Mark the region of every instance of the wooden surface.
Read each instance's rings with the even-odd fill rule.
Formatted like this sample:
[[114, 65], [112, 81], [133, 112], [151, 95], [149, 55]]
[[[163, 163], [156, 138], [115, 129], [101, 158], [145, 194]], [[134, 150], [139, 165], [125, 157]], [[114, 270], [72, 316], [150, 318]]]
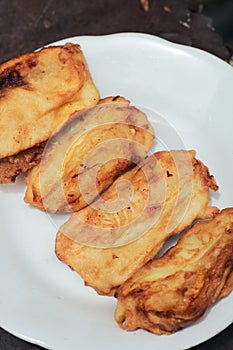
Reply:
[[[219, 34], [214, 30], [211, 19], [198, 12], [197, 2], [192, 0], [149, 0], [149, 11], [145, 11], [138, 0], [70, 0], [66, 1], [60, 0], [0, 0], [0, 62], [25, 52], [34, 50], [46, 44], [66, 37], [82, 35], [95, 35], [129, 31], [151, 33], [175, 42], [193, 46], [203, 49], [227, 61], [231, 58], [231, 52]], [[198, 350], [233, 350], [233, 324], [217, 336], [193, 349]], [[33, 350], [42, 348], [25, 342], [0, 329], [0, 350]]]

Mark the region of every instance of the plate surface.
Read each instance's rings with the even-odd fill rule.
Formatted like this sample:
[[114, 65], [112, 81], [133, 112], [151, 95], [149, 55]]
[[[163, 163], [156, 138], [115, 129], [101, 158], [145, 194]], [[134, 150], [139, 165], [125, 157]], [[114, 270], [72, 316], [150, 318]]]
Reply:
[[[63, 350], [90, 349], [117, 349], [124, 348], [136, 350], [147, 348], [147, 350], [161, 349], [166, 350], [186, 349], [209, 339], [229, 325], [233, 320], [233, 293], [210, 308], [201, 320], [191, 326], [171, 336], [157, 336], [141, 330], [134, 332], [127, 332], [120, 329], [113, 319], [116, 302], [115, 298], [98, 296], [92, 289], [84, 286], [80, 277], [56, 259], [54, 252], [54, 242], [59, 221], [64, 221], [64, 217], [57, 219], [27, 205], [23, 201], [25, 186], [22, 179], [18, 179], [17, 184], [0, 186], [0, 209], [1, 213], [0, 230], [0, 274], [1, 278], [0, 299], [0, 326], [20, 337], [49, 349]], [[94, 81], [102, 97], [110, 95], [122, 95], [130, 99], [131, 103], [146, 111], [154, 127], [157, 138], [153, 150], [179, 148], [196, 149], [198, 158], [204, 161], [215, 176], [220, 188], [217, 194], [211, 194], [211, 202], [221, 208], [232, 206], [233, 191], [232, 186], [233, 169], [231, 140], [233, 127], [232, 113], [233, 109], [233, 70], [229, 65], [211, 55], [196, 49], [174, 44], [150, 35], [125, 33], [96, 37], [77, 37], [64, 40], [58, 43], [72, 42], [80, 44], [87, 60]]]

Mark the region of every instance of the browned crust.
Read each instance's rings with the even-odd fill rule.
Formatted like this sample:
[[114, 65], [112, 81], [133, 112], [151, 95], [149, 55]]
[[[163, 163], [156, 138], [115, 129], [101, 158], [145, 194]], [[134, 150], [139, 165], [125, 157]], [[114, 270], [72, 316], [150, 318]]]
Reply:
[[18, 154], [0, 159], [0, 184], [12, 183], [15, 182], [16, 177], [22, 173], [26, 172], [40, 162], [41, 158], [46, 142], [46, 141], [24, 151], [18, 153]]
[[[143, 172], [137, 167], [121, 176], [101, 197], [106, 201], [116, 200], [116, 185], [125, 178], [132, 183], [135, 189], [134, 194], [138, 193], [128, 211], [127, 205], [124, 210], [115, 214], [108, 214], [102, 213], [89, 206], [75, 214], [60, 230], [57, 236], [55, 252], [58, 258], [80, 274], [86, 284], [94, 288], [101, 295], [113, 295], [119, 287], [123, 283], [148, 261], [155, 256], [169, 236], [178, 234], [191, 225], [195, 220], [215, 217], [219, 208], [208, 206], [210, 188], [218, 189], [214, 179], [210, 174], [208, 169], [203, 163], [195, 158], [195, 151], [173, 151], [169, 152], [161, 151], [146, 159], [142, 168], [149, 167], [148, 180], [144, 177]], [[140, 213], [143, 207], [144, 200], [147, 196], [147, 181], [155, 181], [160, 189], [159, 172], [152, 164], [153, 157], [160, 162], [166, 185], [166, 197], [163, 212], [159, 221], [154, 224], [147, 233], [136, 240], [122, 246], [105, 249], [100, 247], [82, 245], [76, 238], [80, 233], [80, 237], [85, 233], [88, 237], [92, 235], [91, 227], [97, 225], [101, 228], [107, 223], [110, 235], [112, 227], [116, 228], [126, 226], [129, 221]], [[191, 166], [192, 180], [187, 176], [179, 177], [176, 168], [176, 164], [182, 169], [183, 160], [187, 159], [184, 174], [189, 167], [189, 157]], [[182, 184], [183, 188], [182, 198], [190, 198], [184, 216], [179, 218], [180, 210], [183, 214], [182, 199], [177, 202], [179, 188]], [[148, 208], [148, 220], [153, 219], [155, 206]], [[80, 223], [79, 218], [89, 225], [84, 228]], [[170, 222], [174, 223], [173, 227], [167, 228]], [[158, 198], [159, 191], [154, 190]], [[175, 164], [173, 156], [176, 157], [177, 163]], [[175, 221], [178, 216], [179, 220]]]
[[68, 103], [77, 101], [81, 104], [74, 107], [79, 109], [95, 105], [99, 100], [99, 94], [91, 78], [85, 59], [79, 45], [68, 43], [67, 44], [58, 46], [48, 46], [38, 51], [25, 54], [11, 59], [5, 62], [0, 65], [0, 102], [2, 110], [0, 121], [1, 136], [0, 151], [0, 158], [11, 156], [28, 149], [50, 138], [69, 116], [72, 113], [59, 114], [60, 107], [69, 112]]
[[119, 95], [114, 95], [116, 96], [110, 96], [100, 99], [99, 104], [105, 103], [116, 102], [121, 102], [125, 103], [130, 104], [130, 100], [129, 100], [124, 97]]
[[[17, 154], [0, 159], [0, 184], [14, 183], [17, 176], [24, 172], [26, 172], [39, 163], [47, 140], [26, 150], [22, 151]], [[1, 94], [1, 89], [6, 88], [12, 88], [18, 86], [23, 86], [23, 82], [20, 79], [20, 73], [14, 69], [20, 64], [16, 63], [12, 68], [5, 69], [0, 75], [0, 96]], [[111, 96], [101, 99], [98, 103], [121, 102], [129, 103], [131, 102], [121, 96], [117, 95], [118, 96]], [[33, 57], [27, 60], [27, 65], [33, 64], [35, 60]], [[72, 116], [70, 116], [69, 120], [63, 124], [69, 124], [72, 119]], [[12, 60], [21, 60], [25, 55]]]
[[[37, 167], [32, 170], [25, 179], [27, 186], [27, 190], [24, 199], [26, 203], [34, 205], [40, 209], [50, 212], [56, 212], [77, 211], [94, 200], [97, 195], [107, 188], [120, 175], [132, 167], [134, 162], [139, 162], [146, 156], [146, 152], [150, 149], [154, 136], [151, 126], [147, 119], [146, 115], [134, 107], [130, 107], [125, 103], [116, 106], [116, 103], [103, 104], [99, 106], [98, 113], [93, 115], [94, 111], [89, 109], [81, 110], [70, 116], [69, 120], [64, 123], [59, 133], [56, 134], [46, 150], [45, 157], [42, 159], [49, 164], [56, 163], [55, 161], [62, 153], [55, 150], [55, 144], [64, 148], [64, 142], [70, 144], [70, 139], [81, 130], [80, 125], [86, 122], [91, 126], [95, 125], [97, 118], [105, 122], [100, 124], [89, 130], [82, 142], [82, 147], [79, 145], [78, 157], [72, 158], [72, 162], [76, 161], [76, 168], [73, 164], [72, 169], [64, 171], [63, 175], [54, 182], [54, 171], [58, 177], [62, 169], [52, 167], [52, 172], [48, 170], [49, 166], [40, 169]], [[97, 164], [102, 162], [101, 155], [97, 162], [98, 154], [90, 160], [92, 165], [84, 168], [80, 159], [85, 158], [87, 149], [94, 149], [94, 145], [100, 145], [100, 140], [104, 141], [115, 140], [119, 139], [120, 137], [126, 140], [136, 141], [132, 147], [132, 142], [124, 147], [122, 142], [119, 147], [124, 156], [119, 158], [112, 158], [113, 150], [109, 147], [101, 148], [103, 157], [112, 159], [101, 166], [101, 171], [97, 172], [96, 185], [96, 191], [90, 190], [89, 195], [89, 201], [85, 199], [80, 190], [78, 185], [79, 175], [88, 180], [85, 183], [87, 193], [91, 187], [90, 180], [91, 169]], [[114, 117], [116, 121], [119, 117], [125, 122], [130, 114], [134, 120], [133, 124], [137, 123], [133, 128], [133, 133], [131, 124], [123, 123], [111, 123]], [[43, 180], [47, 180], [50, 175], [50, 186], [42, 186]], [[61, 179], [62, 191], [58, 190], [58, 184]], [[54, 140], [56, 137], [63, 140], [63, 143]], [[109, 118], [109, 110], [112, 114], [112, 118]], [[49, 162], [45, 159], [50, 156]], [[70, 169], [67, 165], [64, 169]], [[143, 148], [137, 145], [142, 144]], [[76, 119], [80, 124], [76, 124]], [[39, 184], [39, 178], [42, 180]]]
[[[57, 46], [53, 46], [45, 47], [35, 52], [26, 53], [22, 55], [18, 56], [6, 61], [0, 65], [0, 99], [4, 94], [7, 89], [10, 89], [18, 87], [22, 87], [30, 89], [30, 86], [25, 78], [26, 73], [37, 66], [39, 62], [39, 58], [40, 54], [49, 49], [54, 48], [61, 48], [71, 54], [81, 51], [79, 45], [74, 45], [70, 43], [66, 43], [68, 44]], [[60, 54], [59, 58], [61, 62], [64, 60]]]
[[230, 293], [233, 289], [233, 208], [227, 208], [218, 213], [214, 219], [195, 224], [180, 240], [176, 246], [172, 248], [161, 258], [150, 261], [118, 289], [117, 297], [119, 301], [115, 315], [116, 320], [123, 329], [132, 331], [140, 327], [156, 334], [170, 334], [194, 322], [204, 314], [207, 308], [223, 297]]
[[208, 167], [201, 162], [201, 161], [194, 158], [193, 161], [193, 167], [199, 167], [200, 170], [198, 171], [203, 174], [203, 178], [206, 185], [206, 186], [214, 191], [217, 191], [218, 189], [219, 188], [213, 175], [210, 174]]

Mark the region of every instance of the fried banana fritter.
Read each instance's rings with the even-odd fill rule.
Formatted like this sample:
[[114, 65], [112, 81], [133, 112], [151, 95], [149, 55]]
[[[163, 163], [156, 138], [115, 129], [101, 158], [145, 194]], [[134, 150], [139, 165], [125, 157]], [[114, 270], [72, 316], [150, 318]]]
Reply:
[[[0, 159], [0, 183], [6, 183], [15, 182], [16, 177], [22, 173], [26, 172], [35, 166], [39, 164], [46, 144], [46, 141], [38, 144], [26, 150], [20, 152], [14, 155], [6, 157]], [[64, 117], [73, 113], [74, 111], [79, 110], [85, 107], [80, 99], [80, 101], [74, 101], [60, 108], [56, 113], [59, 115], [64, 114]], [[113, 102], [121, 102], [130, 103], [130, 101], [121, 96], [117, 95], [118, 96], [110, 96], [99, 100], [98, 104]]]
[[153, 142], [154, 134], [146, 115], [134, 107], [129, 106], [128, 103], [112, 103], [100, 104], [93, 108], [74, 114], [69, 121], [49, 142], [45, 150], [40, 164], [29, 172], [26, 177], [27, 188], [25, 198], [26, 202], [49, 212], [58, 212], [77, 211], [89, 204], [121, 174], [140, 161], [145, 158]]
[[156, 334], [170, 334], [192, 323], [202, 316], [208, 307], [224, 296], [231, 292], [233, 287], [233, 208], [224, 209], [213, 219], [195, 224], [179, 241], [176, 246], [172, 248], [160, 258], [150, 261], [125, 283], [119, 289], [117, 294], [118, 302], [114, 317], [121, 328], [128, 330], [134, 330], [140, 327]]
[[91, 205], [76, 213], [61, 227], [57, 235], [55, 252], [58, 258], [80, 274], [86, 284], [94, 288], [101, 295], [113, 295], [119, 286], [129, 278], [142, 266], [156, 255], [168, 237], [179, 233], [190, 225], [196, 219], [211, 217], [219, 210], [213, 207], [208, 207], [209, 195], [209, 189], [217, 190], [217, 186], [213, 177], [209, 173], [208, 168], [200, 161], [196, 159], [194, 151], [162, 151], [154, 154], [146, 159], [142, 163], [118, 178], [109, 189], [104, 192], [101, 198]]
[[[21, 152], [37, 146], [51, 137], [54, 133], [69, 117], [74, 111], [82, 109], [97, 104], [99, 100], [99, 93], [94, 84], [91, 77], [84, 57], [79, 45], [69, 44], [62, 46], [51, 46], [32, 53], [28, 53], [10, 60], [0, 65], [0, 128], [1, 132], [0, 149], [1, 170], [0, 177], [0, 183], [12, 182], [17, 175], [22, 171], [27, 171], [27, 163], [29, 170], [30, 166], [25, 160], [22, 167], [18, 167], [13, 173], [15, 167], [11, 168], [11, 164], [13, 164], [12, 157], [21, 158], [22, 163]], [[9, 169], [9, 177], [5, 172]]]

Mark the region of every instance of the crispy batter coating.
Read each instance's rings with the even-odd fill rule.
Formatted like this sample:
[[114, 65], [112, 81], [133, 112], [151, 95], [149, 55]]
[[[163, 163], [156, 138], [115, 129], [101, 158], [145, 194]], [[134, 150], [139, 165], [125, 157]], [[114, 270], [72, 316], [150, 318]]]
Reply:
[[2, 184], [11, 183], [15, 182], [16, 177], [20, 174], [27, 171], [35, 166], [40, 163], [41, 158], [44, 148], [46, 144], [46, 141], [26, 150], [22, 151], [15, 155], [6, 157], [0, 159], [0, 183]]
[[112, 102], [100, 104], [93, 108], [74, 114], [69, 121], [49, 142], [45, 150], [41, 163], [27, 174], [26, 179], [27, 189], [25, 197], [26, 202], [49, 212], [58, 212], [77, 211], [89, 204], [121, 174], [146, 157], [147, 153], [151, 147], [154, 136], [152, 128], [145, 114], [134, 107], [129, 106], [128, 103], [116, 103]]
[[[79, 45], [69, 44], [62, 46], [51, 46], [32, 53], [28, 53], [10, 60], [0, 65], [0, 128], [1, 132], [0, 149], [0, 159], [15, 155], [45, 141], [68, 119], [70, 114], [77, 110], [97, 104], [99, 100], [99, 93], [94, 84], [91, 77], [84, 57]], [[5, 176], [2, 178], [0, 173], [0, 182], [4, 183]]]
[[119, 289], [117, 294], [118, 302], [115, 314], [115, 319], [122, 328], [128, 330], [134, 330], [138, 328], [142, 328], [157, 334], [170, 334], [192, 323], [202, 316], [208, 307], [217, 301], [221, 297], [230, 293], [233, 288], [233, 208], [223, 210], [213, 219], [203, 222], [196, 223], [189, 231], [185, 233], [178, 243], [160, 258], [150, 261], [125, 283]]
[[115, 95], [117, 96], [110, 96], [103, 98], [102, 98], [99, 100], [99, 104], [103, 103], [116, 102], [122, 102], [130, 104], [130, 101], [124, 97], [119, 95]]
[[[14, 155], [6, 157], [0, 159], [0, 184], [8, 183], [12, 182], [11, 183], [15, 182], [16, 177], [22, 173], [26, 172], [35, 166], [39, 164], [46, 144], [46, 141], [38, 144], [26, 150], [20, 152]], [[61, 114], [62, 113], [68, 115], [72, 114], [73, 112], [82, 108], [82, 101], [73, 101], [64, 107], [60, 108], [57, 114]], [[99, 100], [98, 104], [113, 102], [124, 102], [129, 104], [130, 101], [121, 96], [117, 95], [118, 96], [110, 96]]]
[[218, 210], [212, 207], [208, 207], [209, 195], [209, 189], [217, 190], [217, 186], [213, 177], [209, 175], [208, 168], [200, 161], [196, 159], [194, 151], [164, 151], [156, 153], [149, 157], [138, 166], [119, 177], [107, 191], [103, 193], [102, 197], [93, 204], [74, 214], [60, 229], [57, 235], [55, 252], [58, 258], [80, 274], [86, 284], [93, 287], [101, 295], [113, 295], [119, 286], [123, 283], [158, 252], [168, 237], [179, 233], [190, 225], [194, 220], [214, 216]]

